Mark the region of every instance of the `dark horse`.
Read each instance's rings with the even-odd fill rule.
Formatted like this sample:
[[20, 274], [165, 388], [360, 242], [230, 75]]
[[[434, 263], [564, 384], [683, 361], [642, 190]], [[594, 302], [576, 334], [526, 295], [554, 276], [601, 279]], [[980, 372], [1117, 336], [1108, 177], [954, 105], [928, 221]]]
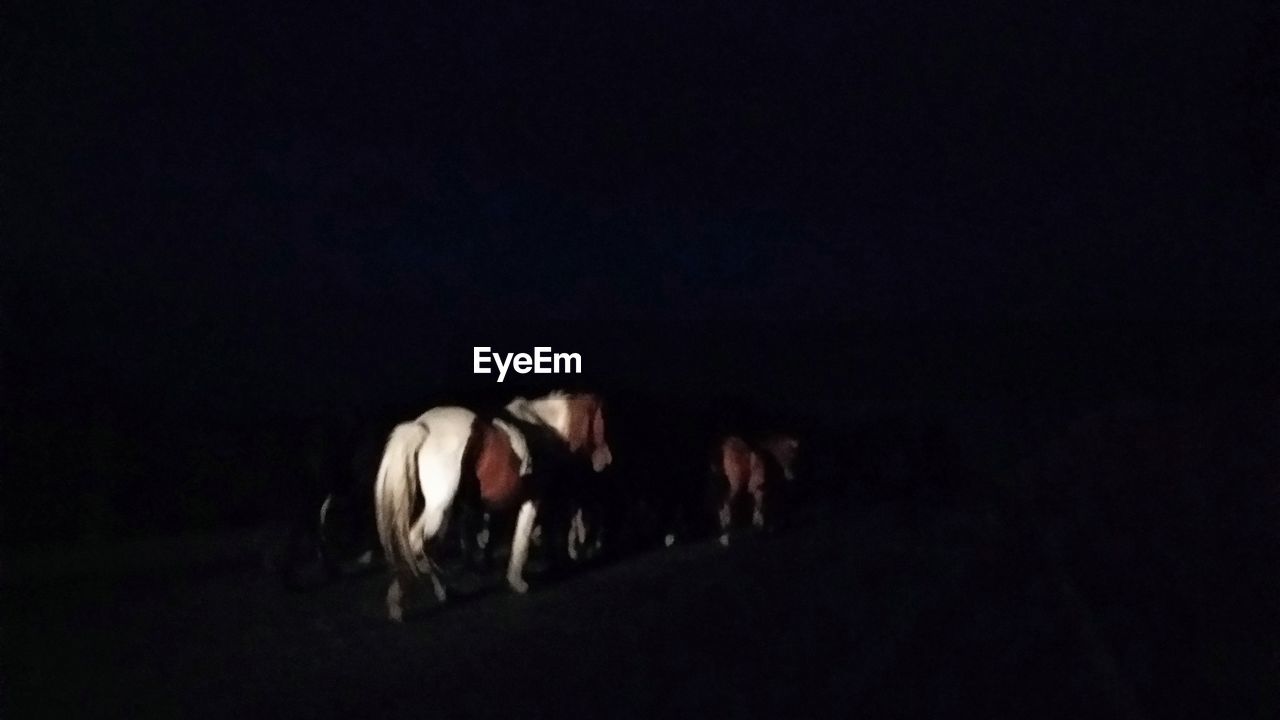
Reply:
[[710, 465], [713, 503], [719, 524], [721, 544], [728, 545], [735, 509], [744, 497], [750, 500], [752, 526], [760, 531], [776, 521], [789, 485], [795, 480], [794, 468], [800, 441], [788, 434], [770, 434], [751, 444], [738, 435], [730, 435], [721, 439], [714, 448]]

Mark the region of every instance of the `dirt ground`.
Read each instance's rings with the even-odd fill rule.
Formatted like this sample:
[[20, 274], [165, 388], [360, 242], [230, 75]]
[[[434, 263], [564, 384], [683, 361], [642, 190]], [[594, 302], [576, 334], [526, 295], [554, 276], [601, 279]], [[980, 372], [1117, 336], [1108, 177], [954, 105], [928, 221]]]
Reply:
[[382, 618], [383, 576], [356, 577], [309, 593], [287, 594], [273, 577], [248, 569], [106, 583], [55, 584], [6, 591], [4, 717], [599, 717], [858, 717], [1139, 717], [1141, 712], [1125, 679], [1117, 676], [1105, 645], [1060, 580], [991, 516], [969, 510], [922, 510], [887, 504], [872, 508], [817, 510], [783, 534], [740, 538], [728, 550], [708, 541], [633, 556], [553, 582], [535, 583], [529, 596], [514, 596], [493, 579], [485, 587], [395, 626]]

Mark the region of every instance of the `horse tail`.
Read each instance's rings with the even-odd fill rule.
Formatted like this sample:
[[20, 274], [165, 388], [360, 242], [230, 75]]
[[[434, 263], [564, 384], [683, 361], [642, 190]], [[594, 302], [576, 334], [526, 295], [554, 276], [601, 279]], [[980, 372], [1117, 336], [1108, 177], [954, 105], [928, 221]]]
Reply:
[[392, 573], [420, 576], [416, 559], [422, 554], [424, 542], [413, 521], [414, 510], [420, 495], [417, 453], [426, 440], [429, 432], [425, 425], [414, 422], [397, 424], [387, 442], [377, 476], [375, 491], [376, 520], [379, 539]]

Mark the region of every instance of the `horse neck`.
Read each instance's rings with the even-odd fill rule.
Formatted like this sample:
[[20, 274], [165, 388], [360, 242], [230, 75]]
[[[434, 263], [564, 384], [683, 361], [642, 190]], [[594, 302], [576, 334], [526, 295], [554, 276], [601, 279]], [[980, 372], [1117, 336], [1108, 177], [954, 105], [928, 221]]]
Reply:
[[508, 412], [526, 422], [543, 426], [552, 429], [562, 441], [567, 439], [568, 431], [568, 408], [566, 400], [563, 396], [551, 396], [532, 400], [525, 400], [508, 405]]
[[778, 437], [769, 437], [762, 444], [767, 453], [776, 463], [786, 476], [791, 477], [793, 473], [794, 454], [788, 446], [787, 439]]

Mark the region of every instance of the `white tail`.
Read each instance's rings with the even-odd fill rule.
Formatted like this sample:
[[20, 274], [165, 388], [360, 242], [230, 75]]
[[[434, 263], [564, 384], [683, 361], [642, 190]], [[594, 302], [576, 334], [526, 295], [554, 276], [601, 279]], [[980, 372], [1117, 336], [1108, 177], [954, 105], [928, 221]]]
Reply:
[[416, 497], [419, 492], [418, 451], [426, 441], [429, 431], [425, 425], [413, 422], [397, 424], [387, 441], [376, 482], [376, 514], [379, 537], [389, 566], [397, 574], [406, 572], [415, 577], [420, 575], [417, 559], [424, 553], [424, 537], [412, 518]]

